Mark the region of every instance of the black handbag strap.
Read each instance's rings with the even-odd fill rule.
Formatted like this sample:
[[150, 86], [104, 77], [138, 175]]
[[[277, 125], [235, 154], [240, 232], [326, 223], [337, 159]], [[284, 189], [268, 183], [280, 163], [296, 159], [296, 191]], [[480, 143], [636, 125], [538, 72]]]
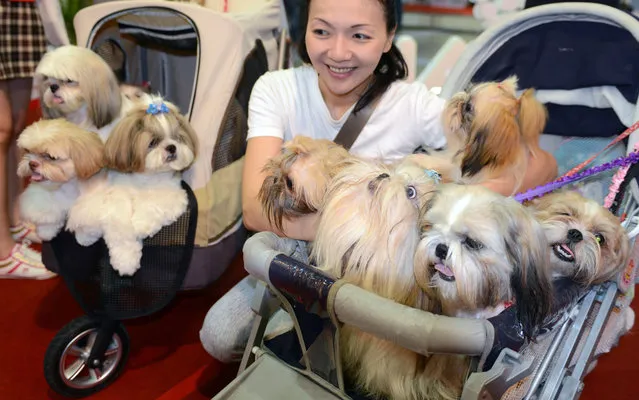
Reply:
[[336, 136], [334, 142], [342, 146], [346, 149], [349, 150], [366, 124], [373, 112], [374, 108], [370, 104], [365, 107], [356, 113], [351, 113]]

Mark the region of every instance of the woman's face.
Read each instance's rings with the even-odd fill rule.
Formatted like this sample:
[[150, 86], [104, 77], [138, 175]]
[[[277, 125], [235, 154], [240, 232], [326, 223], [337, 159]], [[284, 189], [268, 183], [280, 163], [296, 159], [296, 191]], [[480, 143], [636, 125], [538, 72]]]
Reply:
[[354, 104], [365, 89], [383, 53], [388, 51], [392, 44], [394, 32], [388, 35], [387, 31], [383, 7], [379, 0], [311, 0], [309, 10], [309, 17], [306, 34], [306, 44], [310, 61], [319, 75], [320, 89], [325, 97], [353, 97]]

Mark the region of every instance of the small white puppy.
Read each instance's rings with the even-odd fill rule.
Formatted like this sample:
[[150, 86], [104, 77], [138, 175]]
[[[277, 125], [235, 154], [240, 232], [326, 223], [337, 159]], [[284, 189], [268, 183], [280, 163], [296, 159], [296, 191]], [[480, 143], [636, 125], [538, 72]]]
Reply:
[[18, 167], [18, 175], [23, 178], [30, 177], [31, 182], [19, 198], [20, 213], [23, 220], [33, 223], [36, 227], [36, 232], [42, 240], [49, 240], [56, 236], [65, 223], [68, 211], [81, 192], [90, 186], [89, 182], [104, 166], [104, 145], [96, 133], [87, 131], [63, 119], [53, 120], [42, 120], [27, 127], [18, 138], [17, 145], [24, 153]]
[[77, 242], [83, 245], [90, 245], [103, 236], [108, 248], [112, 266], [122, 275], [133, 275], [139, 268], [142, 255], [142, 240], [155, 234], [163, 227], [172, 223], [187, 210], [188, 200], [186, 193], [181, 187], [181, 172], [189, 167], [196, 157], [198, 145], [196, 134], [186, 119], [174, 105], [156, 96], [151, 96], [151, 103], [136, 103], [129, 113], [116, 125], [105, 145], [105, 160], [108, 170], [106, 183], [80, 197], [69, 213], [67, 228], [75, 233]]

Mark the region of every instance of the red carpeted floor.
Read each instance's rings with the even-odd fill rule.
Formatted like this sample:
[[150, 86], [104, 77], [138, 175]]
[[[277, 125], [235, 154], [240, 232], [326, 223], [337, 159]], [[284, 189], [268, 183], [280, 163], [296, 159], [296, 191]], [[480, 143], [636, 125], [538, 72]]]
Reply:
[[[207, 310], [213, 302], [245, 275], [239, 256], [218, 283], [202, 291], [180, 293], [168, 308], [152, 316], [125, 322], [131, 338], [130, 359], [122, 376], [111, 386], [90, 398], [108, 400], [112, 399], [199, 400], [209, 399], [235, 377], [237, 365], [222, 365], [203, 351], [198, 338], [198, 332]], [[48, 388], [42, 372], [44, 355], [47, 345], [59, 329], [82, 313], [60, 278], [47, 281], [0, 281], [0, 293], [2, 297], [0, 339], [0, 399], [23, 400], [62, 399]], [[597, 367], [585, 380], [585, 390], [580, 400], [619, 399], [637, 399], [635, 379], [639, 376], [639, 364], [634, 360], [639, 351], [639, 335], [632, 332], [621, 339], [620, 346], [601, 358]], [[632, 306], [639, 312], [636, 300]]]

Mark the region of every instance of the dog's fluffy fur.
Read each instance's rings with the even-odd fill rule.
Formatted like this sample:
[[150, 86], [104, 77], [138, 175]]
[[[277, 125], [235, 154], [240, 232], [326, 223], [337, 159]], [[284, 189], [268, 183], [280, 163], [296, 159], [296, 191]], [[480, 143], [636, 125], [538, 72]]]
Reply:
[[46, 53], [39, 63], [36, 69], [36, 79], [38, 83], [42, 112], [44, 119], [64, 118], [86, 129], [97, 133], [105, 142], [115, 124], [130, 107], [132, 102], [121, 90], [115, 74], [104, 60], [92, 50], [72, 45], [65, 45]]
[[35, 225], [38, 236], [43, 240], [49, 240], [56, 236], [65, 223], [68, 211], [80, 193], [90, 186], [89, 181], [104, 167], [104, 145], [96, 133], [87, 131], [63, 119], [37, 121], [25, 129], [18, 138], [17, 145], [24, 153], [18, 167], [18, 175], [24, 178], [29, 177], [31, 182], [20, 196], [19, 203], [21, 218]]
[[346, 149], [331, 141], [323, 139], [315, 139], [300, 135], [285, 143], [280, 154], [270, 159], [263, 169], [266, 175], [260, 190], [258, 196], [269, 222], [279, 229], [283, 231], [283, 220], [296, 218], [306, 214], [318, 212], [329, 183], [339, 170], [346, 165], [345, 161], [351, 157]]
[[540, 225], [533, 217], [529, 210], [513, 199], [502, 196], [478, 185], [445, 184], [441, 186], [424, 216], [422, 223], [423, 235], [415, 256], [415, 277], [420, 286], [432, 301], [431, 311], [459, 317], [488, 318], [501, 312], [507, 302], [514, 301], [526, 337], [534, 337], [537, 330], [550, 313], [552, 294], [546, 238]]
[[[319, 268], [336, 277], [342, 278], [376, 294], [408, 306], [421, 308], [424, 297], [415, 282], [413, 271], [413, 257], [419, 238], [419, 220], [422, 209], [436, 189], [437, 182], [421, 168], [408, 160], [392, 165], [356, 159], [338, 173], [330, 184], [325, 203], [322, 207], [316, 238], [312, 245], [311, 257]], [[440, 356], [425, 357], [390, 342], [365, 333], [349, 326], [342, 326], [340, 333], [342, 359], [347, 377], [362, 390], [376, 397], [381, 396], [396, 399], [437, 398], [430, 395], [442, 393], [433, 382], [445, 382], [444, 386], [459, 386], [462, 381], [449, 382], [447, 376], [454, 376], [453, 381], [463, 374], [453, 373], [467, 368], [464, 358], [454, 356], [450, 364]]]
[[[105, 159], [108, 170], [108, 178], [104, 185], [80, 197], [70, 212], [67, 228], [75, 233], [79, 244], [90, 245], [103, 236], [108, 247], [112, 266], [122, 275], [133, 275], [140, 266], [143, 239], [155, 234], [163, 227], [172, 223], [185, 212], [188, 202], [187, 196], [180, 184], [182, 171], [190, 166], [196, 156], [198, 145], [196, 134], [186, 119], [173, 104], [163, 101], [168, 108], [167, 113], [147, 114], [148, 104], [138, 103], [115, 127], [105, 145]], [[163, 99], [153, 96], [151, 101], [160, 107]]]
[[521, 186], [527, 170], [528, 161], [539, 148], [539, 139], [547, 120], [546, 108], [535, 97], [533, 89], [527, 89], [517, 98], [517, 78], [513, 76], [501, 82], [485, 82], [470, 86], [467, 90], [456, 94], [447, 102], [443, 115], [443, 122], [447, 143], [446, 150], [428, 155], [414, 155], [425, 167], [437, 170], [441, 173], [444, 182], [470, 183], [475, 184], [493, 180], [505, 180], [513, 183], [512, 193], [516, 193]]
[[583, 286], [601, 283], [614, 278], [623, 271], [627, 264], [630, 250], [629, 239], [618, 218], [595, 201], [584, 197], [575, 191], [563, 191], [549, 194], [532, 201], [529, 206], [544, 229], [547, 238], [553, 278], [568, 278]]

